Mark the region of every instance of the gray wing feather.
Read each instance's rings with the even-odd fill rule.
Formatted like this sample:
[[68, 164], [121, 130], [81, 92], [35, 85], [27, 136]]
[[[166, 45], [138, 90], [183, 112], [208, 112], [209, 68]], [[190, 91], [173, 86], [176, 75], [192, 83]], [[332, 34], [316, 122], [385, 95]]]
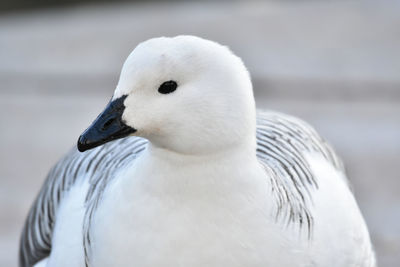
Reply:
[[311, 191], [318, 188], [318, 182], [311, 169], [305, 155], [307, 152], [318, 153], [334, 166], [337, 170], [344, 173], [342, 162], [338, 157], [330, 145], [309, 125], [300, 119], [280, 113], [274, 112], [264, 112], [260, 111], [257, 116], [257, 156], [260, 162], [269, 174], [277, 206], [276, 217], [285, 220], [289, 223], [297, 223], [301, 229], [305, 225], [309, 236], [312, 232], [313, 218], [309, 209], [312, 205], [312, 196]]
[[[86, 201], [87, 207], [83, 225], [85, 257], [86, 264], [89, 265], [90, 231], [90, 226], [93, 214], [100, 200], [105, 187], [115, 175], [116, 171], [133, 161], [141, 151], [145, 149], [147, 141], [137, 137], [130, 137], [108, 143], [102, 146], [86, 152], [80, 153], [73, 149], [51, 169], [27, 217], [21, 236], [19, 263], [19, 267], [30, 267], [50, 254], [52, 237], [57, 211], [64, 195], [80, 176], [89, 179], [90, 185]], [[257, 157], [269, 175], [277, 204], [277, 217], [285, 219], [288, 223], [299, 222], [300, 227], [305, 224], [310, 233], [312, 225], [312, 215], [307, 208], [311, 199], [310, 190], [319, 186], [312, 173], [303, 152], [318, 152], [330, 162], [339, 170], [343, 170], [341, 162], [332, 149], [309, 125], [293, 117], [278, 113], [270, 112], [259, 112], [257, 119]]]
[[76, 177], [77, 176], [71, 175], [72, 164], [76, 153], [70, 152], [67, 156], [53, 167], [49, 173], [39, 193], [30, 210], [23, 229], [20, 244], [20, 249], [19, 266], [23, 267], [32, 266], [39, 261], [49, 255], [51, 248], [51, 240], [53, 227], [54, 227], [56, 212], [63, 195], [73, 183]]
[[95, 199], [96, 192], [104, 188], [104, 183], [113, 177], [113, 173], [124, 164], [132, 161], [144, 148], [147, 141], [141, 138], [135, 137], [130, 137], [123, 139], [108, 143], [102, 146], [83, 153], [78, 152], [75, 147], [51, 169], [41, 189], [30, 210], [25, 223], [20, 240], [19, 263], [19, 267], [30, 267], [50, 255], [52, 236], [58, 208], [62, 200], [64, 195], [71, 187], [77, 179], [84, 177], [89, 179], [90, 187], [87, 199]]

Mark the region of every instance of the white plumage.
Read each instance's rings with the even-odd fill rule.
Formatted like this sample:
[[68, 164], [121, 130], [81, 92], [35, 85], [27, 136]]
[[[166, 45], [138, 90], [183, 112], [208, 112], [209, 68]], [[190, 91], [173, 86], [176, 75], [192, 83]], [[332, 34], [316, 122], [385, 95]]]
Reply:
[[[241, 60], [232, 54], [229, 49], [216, 43], [192, 36], [179, 36], [174, 38], [157, 38], [141, 43], [129, 56], [122, 69], [121, 76], [110, 105], [80, 139], [85, 148], [98, 147], [83, 153], [73, 150], [52, 169], [28, 217], [21, 240], [20, 266], [31, 266], [41, 260], [40, 266], [139, 266], [144, 267], [167, 266], [248, 266], [354, 266], [375, 267], [375, 260], [367, 228], [349, 187], [340, 161], [327, 143], [309, 126], [296, 118], [273, 112], [256, 112], [250, 77]], [[177, 87], [169, 93], [157, 90], [166, 81], [176, 82]], [[124, 132], [114, 132], [105, 139], [104, 134], [117, 124], [117, 117], [120, 113], [118, 125]], [[103, 139], [91, 142], [93, 136], [101, 135]], [[119, 140], [98, 146], [115, 138]], [[127, 135], [139, 136], [119, 139]]]

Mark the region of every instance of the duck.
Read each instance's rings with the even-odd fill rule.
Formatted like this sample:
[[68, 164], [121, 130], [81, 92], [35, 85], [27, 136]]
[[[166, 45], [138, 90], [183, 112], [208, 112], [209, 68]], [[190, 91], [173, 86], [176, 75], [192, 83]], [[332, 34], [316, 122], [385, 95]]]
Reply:
[[333, 149], [309, 124], [298, 118], [275, 111], [257, 110], [250, 75], [242, 60], [226, 46], [195, 36], [181, 35], [174, 37], [160, 37], [141, 42], [130, 54], [123, 65], [115, 91], [105, 109], [80, 136], [76, 146], [63, 157], [50, 171], [28, 214], [20, 239], [19, 267], [54, 267], [72, 266], [83, 267], [130, 266], [153, 267], [168, 266], [215, 267], [225, 266], [270, 267], [302, 266], [367, 267], [376, 266], [376, 260], [368, 229], [351, 189], [342, 162]]

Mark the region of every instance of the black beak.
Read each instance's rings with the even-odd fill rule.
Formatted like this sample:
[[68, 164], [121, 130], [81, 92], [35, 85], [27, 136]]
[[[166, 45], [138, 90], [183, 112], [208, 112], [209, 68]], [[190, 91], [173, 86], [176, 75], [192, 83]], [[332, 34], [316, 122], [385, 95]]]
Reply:
[[96, 147], [106, 143], [110, 141], [125, 137], [135, 132], [135, 129], [125, 124], [122, 120], [122, 115], [125, 108], [124, 101], [128, 95], [125, 95], [109, 102], [105, 109], [96, 119], [89, 128], [85, 130], [78, 140], [77, 146], [79, 151], [82, 152]]

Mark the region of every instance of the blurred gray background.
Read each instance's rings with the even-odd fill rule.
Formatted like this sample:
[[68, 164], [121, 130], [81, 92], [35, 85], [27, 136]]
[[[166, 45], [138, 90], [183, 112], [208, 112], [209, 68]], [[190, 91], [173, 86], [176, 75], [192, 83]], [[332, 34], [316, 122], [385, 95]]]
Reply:
[[400, 152], [400, 1], [387, 0], [365, 1], [240, 1], [116, 2], [109, 4], [89, 2], [48, 6], [45, 0], [39, 8], [26, 10], [22, 0], [3, 6], [0, 16], [0, 260], [0, 266], [16, 266], [19, 234], [26, 214], [50, 167], [76, 142], [77, 138], [108, 102], [118, 79], [120, 68], [125, 58], [138, 43], [152, 37], [192, 34], [211, 39], [230, 46], [235, 53], [243, 58], [252, 75], [258, 107], [290, 113], [309, 121], [325, 137], [331, 142], [344, 160], [357, 199], [368, 224], [377, 253], [379, 266], [391, 267], [400, 266], [400, 175], [398, 171]]

